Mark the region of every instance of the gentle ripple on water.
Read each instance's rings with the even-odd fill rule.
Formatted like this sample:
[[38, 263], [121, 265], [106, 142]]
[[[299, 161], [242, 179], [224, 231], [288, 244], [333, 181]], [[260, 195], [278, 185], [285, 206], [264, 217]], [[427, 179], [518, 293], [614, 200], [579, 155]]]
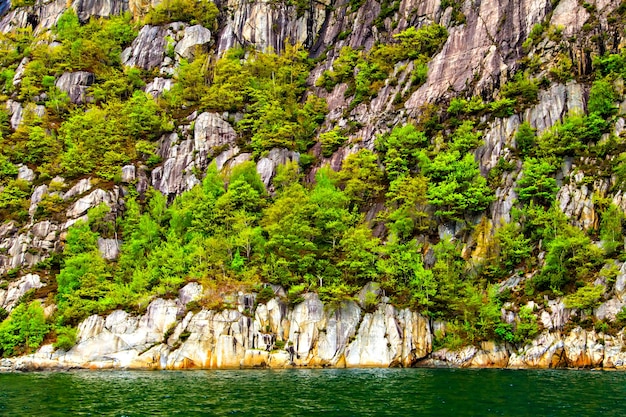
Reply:
[[296, 370], [198, 371], [168, 371], [144, 372], [140, 371], [60, 372], [17, 374], [0, 374], [0, 415], [15, 416], [220, 416], [309, 416], [313, 415], [338, 416], [626, 416], [626, 373], [617, 372], [567, 371], [537, 371], [442, 369], [302, 369]]

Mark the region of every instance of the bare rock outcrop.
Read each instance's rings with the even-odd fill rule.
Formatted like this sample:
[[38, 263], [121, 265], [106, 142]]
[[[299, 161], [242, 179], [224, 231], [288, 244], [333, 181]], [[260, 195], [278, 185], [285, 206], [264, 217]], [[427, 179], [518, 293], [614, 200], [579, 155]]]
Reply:
[[225, 24], [219, 36], [218, 50], [220, 54], [233, 47], [251, 45], [260, 50], [267, 50], [282, 51], [287, 41], [293, 44], [299, 43], [309, 47], [313, 44], [315, 37], [324, 26], [326, 15], [326, 1], [318, 2], [313, 2], [302, 10], [298, 10], [298, 6], [285, 3], [278, 3], [265, 0], [252, 2], [240, 2], [236, 0], [228, 0], [225, 5], [232, 13], [227, 14]]
[[200, 25], [194, 25], [185, 29], [183, 38], [179, 41], [177, 43], [174, 50], [177, 55], [187, 60], [193, 59], [197, 48], [206, 49], [212, 40], [210, 30], [207, 29]]
[[48, 257], [51, 253], [59, 249], [60, 243], [58, 238], [59, 226], [47, 220], [36, 223], [26, 230], [18, 229], [13, 222], [8, 222], [0, 226], [0, 249], [2, 253], [0, 256], [0, 274], [3, 274], [13, 269], [31, 267]]
[[129, 47], [122, 52], [122, 63], [127, 66], [132, 66], [148, 70], [159, 67], [162, 63], [165, 57], [165, 49], [167, 45], [167, 40], [168, 32], [167, 28], [160, 26], [154, 26], [146, 25], [140, 30], [138, 35]]
[[175, 195], [190, 189], [201, 181], [198, 173], [204, 171], [212, 157], [220, 150], [234, 146], [237, 134], [231, 125], [216, 113], [201, 113], [195, 120], [193, 139], [187, 139], [180, 141], [178, 134], [174, 133], [163, 136], [160, 143], [159, 153], [165, 162], [152, 171], [152, 185], [164, 194]]
[[28, 274], [15, 281], [9, 283], [7, 289], [0, 289], [0, 306], [7, 311], [11, 311], [16, 305], [20, 298], [25, 295], [28, 291], [41, 288], [45, 285], [41, 281], [40, 276], [36, 274]]
[[277, 167], [292, 161], [299, 162], [299, 155], [297, 152], [286, 149], [280, 149], [276, 148], [271, 150], [267, 156], [260, 159], [257, 163], [257, 171], [266, 187], [268, 187], [272, 178], [274, 177]]
[[105, 17], [118, 15], [124, 12], [128, 11], [128, 0], [74, 0], [71, 6], [76, 11], [77, 15], [81, 22], [87, 22], [90, 17]]
[[312, 367], [329, 366], [410, 366], [430, 352], [431, 346], [430, 327], [427, 320], [419, 314], [381, 304], [374, 313], [364, 313], [354, 301], [345, 302], [334, 308], [324, 305], [314, 293], [306, 294], [302, 303], [290, 309], [277, 297], [257, 306], [253, 316], [246, 315], [244, 309], [254, 297], [245, 295], [237, 297], [237, 308], [219, 312], [206, 310], [196, 312], [186, 311], [184, 306], [201, 296], [203, 288], [194, 282], [184, 287], [176, 300], [154, 299], [143, 316], [133, 316], [119, 309], [105, 317], [91, 316], [79, 324], [77, 343], [70, 351], [55, 350], [49, 345], [41, 348], [37, 353], [16, 359], [13, 366], [22, 369], [62, 368], [74, 367], [95, 368], [129, 368], [152, 369], [282, 367], [304, 366]]
[[85, 196], [77, 200], [67, 211], [66, 216], [70, 219], [75, 219], [87, 213], [88, 210], [97, 206], [103, 203], [110, 207], [111, 209], [116, 210], [118, 201], [119, 199], [120, 191], [118, 187], [114, 187], [112, 191], [105, 191], [101, 189], [97, 189]]
[[92, 73], [84, 71], [80, 71], [76, 72], [66, 72], [62, 74], [56, 82], [56, 86], [62, 91], [68, 94], [71, 102], [75, 104], [84, 104], [87, 100], [87, 90], [95, 81], [95, 77]]

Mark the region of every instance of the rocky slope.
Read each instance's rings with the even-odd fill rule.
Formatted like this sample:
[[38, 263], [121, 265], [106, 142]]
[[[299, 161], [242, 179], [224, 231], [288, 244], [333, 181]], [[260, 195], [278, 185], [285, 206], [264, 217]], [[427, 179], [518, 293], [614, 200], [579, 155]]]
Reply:
[[[308, 78], [308, 90], [325, 99], [329, 108], [319, 134], [338, 126], [347, 129], [348, 142], [326, 158], [317, 144], [313, 148], [317, 161], [307, 174], [310, 180], [325, 163], [338, 170], [347, 156], [363, 148], [373, 150], [376, 136], [406, 122], [423, 120], [430, 105], [447, 105], [453, 97], [481, 96], [486, 102], [498, 98], [500, 89], [523, 64], [524, 57], [539, 60], [538, 76], [548, 76], [559, 53], [571, 59], [574, 78], [542, 85], [537, 101], [507, 117], [482, 117], [482, 144], [473, 152], [484, 177], [503, 160], [512, 160], [516, 130], [526, 121], [541, 134], [571, 114], [587, 112], [593, 57], [609, 51], [618, 52], [625, 42], [623, 21], [611, 21], [621, 4], [616, 0], [598, 0], [583, 4], [573, 0], [504, 0], [464, 1], [457, 6], [435, 0], [405, 0], [392, 2], [328, 0], [303, 3], [223, 0], [217, 4], [220, 11], [219, 30], [179, 22], [160, 26], [145, 25], [121, 56], [124, 67], [135, 67], [153, 75], [144, 90], [156, 98], [172, 88], [172, 77], [183, 59], [191, 59], [200, 47], [220, 57], [233, 47], [248, 46], [261, 50], [283, 51], [288, 43], [301, 43], [316, 63]], [[364, 290], [359, 301], [347, 301], [337, 305], [324, 305], [314, 293], [308, 293], [300, 304], [289, 305], [281, 288], [274, 288], [276, 298], [257, 305], [254, 294], [231, 296], [228, 309], [218, 311], [194, 308], [193, 303], [204, 291], [194, 282], [182, 288], [175, 299], [154, 299], [141, 316], [117, 310], [104, 317], [93, 315], [78, 325], [77, 345], [66, 352], [46, 344], [36, 353], [16, 359], [3, 360], [1, 369], [85, 368], [139, 368], [162, 369], [311, 366], [404, 366], [587, 367], [624, 368], [624, 329], [610, 334], [578, 325], [586, 319], [613, 321], [626, 304], [626, 264], [618, 263], [615, 283], [592, 313], [566, 308], [561, 296], [527, 303], [543, 327], [540, 335], [527, 345], [486, 342], [452, 351], [433, 344], [433, 338], [445, 336], [445, 324], [387, 303], [367, 305]], [[277, 147], [257, 157], [240, 145], [234, 123], [238, 115], [206, 111], [191, 113], [176, 130], [159, 138], [157, 153], [162, 162], [150, 170], [141, 162], [121, 166], [121, 178], [114, 185], [87, 177], [74, 181], [37, 177], [32, 166], [20, 165], [17, 178], [34, 185], [30, 198], [29, 219], [23, 225], [9, 220], [0, 225], [0, 305], [9, 313], [29, 290], [46, 303], [46, 314], [52, 315], [55, 307], [48, 296], [56, 288], [53, 277], [35, 274], [32, 268], [62, 251], [68, 228], [86, 216], [88, 210], [104, 203], [111, 209], [111, 219], [123, 214], [130, 185], [142, 196], [151, 186], [171, 199], [201, 183], [203, 173], [213, 160], [221, 172], [247, 161], [253, 161], [265, 186], [269, 188], [278, 166], [302, 157], [294, 150]], [[411, 83], [412, 62], [399, 62], [371, 100], [352, 106], [347, 83], [338, 83], [329, 90], [315, 85], [325, 71], [332, 69], [344, 46], [368, 50], [408, 28], [436, 22], [447, 28], [449, 34], [445, 43], [428, 64], [428, 78], [417, 88]], [[556, 176], [559, 187], [556, 202], [571, 224], [587, 232], [600, 229], [599, 201], [609, 201], [626, 213], [626, 200], [613, 174], [590, 175], [587, 160], [567, 157]], [[83, 23], [93, 16], [106, 17], [128, 11], [139, 17], [151, 6], [148, 2], [114, 0], [36, 1], [34, 5], [11, 8], [9, 1], [0, 1], [0, 32], [7, 33], [29, 27], [38, 35], [53, 27], [67, 7], [73, 8]], [[504, 173], [495, 191], [495, 200], [483, 215], [491, 234], [511, 220], [523, 164], [515, 159], [511, 169]], [[96, 80], [90, 71], [64, 72], [54, 83], [76, 105], [89, 102], [88, 89]], [[482, 247], [463, 224], [451, 222], [439, 225], [436, 234], [442, 239], [446, 234], [463, 243], [465, 259], [481, 260], [484, 256]], [[46, 108], [10, 96], [6, 101], [12, 131], [17, 129], [28, 112], [44, 115]], [[58, 216], [43, 219], [35, 214], [45, 197], [57, 196], [67, 209]], [[522, 46], [535, 26], [540, 23], [561, 28], [561, 39], [545, 36], [529, 46]], [[97, 245], [104, 259], [117, 260], [122, 241], [116, 238], [100, 239]], [[500, 287], [520, 290], [537, 271], [511, 275]], [[626, 102], [622, 93], [612, 135], [621, 137], [625, 127]], [[519, 321], [519, 305], [505, 305], [500, 313], [507, 324]], [[18, 85], [29, 58], [23, 58], [11, 82]], [[380, 208], [374, 207], [366, 216], [373, 219]]]
[[[558, 302], [551, 302], [549, 307], [539, 312], [546, 330], [530, 344], [519, 348], [511, 345], [487, 342], [453, 351], [433, 348], [433, 332], [445, 332], [445, 323], [431, 321], [417, 313], [385, 303], [370, 306], [366, 301], [365, 293], [381, 291], [375, 285], [363, 288], [358, 301], [347, 301], [337, 305], [324, 305], [314, 293], [309, 293], [301, 303], [291, 306], [284, 301], [285, 292], [279, 287], [274, 287], [276, 297], [265, 303], [256, 303], [255, 294], [235, 294], [230, 297], [231, 308], [222, 311], [194, 310], [187, 309], [203, 292], [201, 285], [191, 283], [181, 289], [176, 299], [156, 299], [148, 306], [144, 315], [134, 316], [118, 309], [105, 317], [91, 316], [79, 325], [76, 345], [67, 352], [45, 344], [34, 354], [0, 361], [0, 370], [95, 369], [204, 369], [316, 367], [405, 367], [424, 366], [526, 368], [552, 368], [556, 367], [626, 369], [625, 343], [623, 330], [614, 336], [585, 330], [578, 326], [565, 330], [571, 312]], [[31, 286], [40, 285], [37, 277], [28, 277], [18, 287], [11, 287], [3, 301], [9, 306], [16, 294]], [[623, 289], [626, 278], [626, 272], [620, 276], [619, 286]], [[600, 315], [607, 314], [605, 305], [594, 312]]]

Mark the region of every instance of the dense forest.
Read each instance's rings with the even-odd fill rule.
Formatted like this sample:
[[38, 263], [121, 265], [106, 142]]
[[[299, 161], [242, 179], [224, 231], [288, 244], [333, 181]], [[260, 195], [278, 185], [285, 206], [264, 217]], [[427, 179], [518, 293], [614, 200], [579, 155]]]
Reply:
[[[162, 71], [122, 65], [122, 54], [144, 28], [182, 22], [218, 31], [223, 17], [210, 1], [168, 0], [138, 16], [127, 13], [83, 20], [69, 7], [48, 32], [22, 28], [0, 34], [0, 214], [2, 222], [20, 230], [47, 219], [62, 224], [73, 201], [63, 196], [75, 182], [89, 178], [94, 187], [123, 189], [119, 207], [102, 201], [58, 235], [62, 244], [36, 264], [9, 269], [0, 280], [2, 288], [27, 273], [38, 273], [50, 285], [25, 293], [10, 312], [0, 308], [0, 351], [6, 356], [33, 352], [46, 340], [67, 351], [75, 342], [76, 326], [91, 314], [106, 314], [117, 309], [140, 314], [155, 297], [172, 298], [187, 282], [200, 282], [206, 293], [188, 309], [228, 309], [227, 293], [237, 291], [257, 292], [257, 303], [274, 297], [273, 283], [286, 289], [286, 302], [295, 306], [307, 292], [316, 292], [327, 305], [353, 298], [368, 282], [378, 283], [382, 292], [369, 293], [365, 302], [373, 308], [381, 299], [447, 323], [445, 335], [436, 335], [434, 346], [454, 349], [489, 339], [522, 347], [543, 330], [531, 303], [562, 297], [566, 307], [584, 312], [572, 320], [579, 326], [613, 334], [626, 325], [626, 308], [612, 320], [599, 320], [590, 313], [610, 296], [624, 254], [624, 211], [608, 196], [622, 193], [626, 184], [626, 147], [615, 123], [622, 123], [626, 52], [617, 48], [591, 53], [589, 71], [577, 72], [575, 58], [565, 52], [563, 28], [549, 25], [548, 20], [533, 27], [523, 45], [526, 52], [547, 41], [562, 47], [549, 63], [536, 54], [523, 54], [507, 80], [489, 95], [460, 94], [425, 104], [417, 115], [386, 126], [368, 146], [358, 140], [358, 123], [332, 124], [326, 97], [341, 84], [348, 104], [345, 115], [376, 99], [382, 87], [402, 81], [408, 87], [392, 99], [397, 109], [429, 79], [429, 62], [444, 48], [451, 27], [464, 24], [464, 13], [453, 5], [453, 19], [446, 26], [432, 21], [387, 34], [371, 47], [342, 46], [330, 66], [314, 79], [309, 75], [327, 56], [315, 56], [301, 44], [286, 43], [280, 51], [241, 46], [217, 54], [216, 46], [199, 47], [182, 57], [169, 40], [164, 52], [176, 66], [166, 77], [172, 87], [155, 95], [145, 88]], [[193, 172], [198, 183], [181, 193], [169, 194], [124, 179], [122, 167], [132, 165], [147, 174], [164, 163], [163, 138], [173, 134], [191, 138], [198, 113], [219, 113], [236, 131], [236, 146], [251, 158], [224, 168], [214, 162]], [[588, 86], [585, 111], [570, 111], [562, 120], [540, 132], [526, 120], [516, 128], [511, 144], [493, 167], [485, 171], [477, 154], [492, 123], [526, 112], [539, 102], [541, 92], [572, 80]], [[594, 193], [595, 222], [585, 228], [568, 217], [556, 194], [570, 179], [562, 168], [573, 161], [585, 185], [609, 179], [604, 194]], [[298, 157], [280, 166], [267, 184], [259, 174], [256, 162], [277, 148], [291, 151]], [[491, 222], [488, 213], [501, 196], [497, 193], [507, 179], [516, 181], [509, 221]], [[75, 99], [57, 82], [64, 73], [88, 72], [93, 80]], [[103, 238], [120, 242], [119, 255], [107, 260], [98, 245]], [[1, 103], [21, 103], [22, 119], [15, 127], [11, 107]], [[42, 183], [48, 188], [33, 210], [31, 195]], [[384, 3], [380, 22], [397, 11], [397, 3]], [[503, 320], [504, 308], [517, 311], [514, 322]], [[210, 159], [228, 149], [228, 145], [209, 149]], [[19, 177], [23, 166], [34, 173], [32, 180]], [[524, 277], [520, 286], [503, 285], [513, 277]], [[613, 24], [623, 26], [623, 4]], [[340, 149], [344, 153], [339, 167], [332, 159]], [[32, 2], [20, 1], [11, 7], [28, 7]]]

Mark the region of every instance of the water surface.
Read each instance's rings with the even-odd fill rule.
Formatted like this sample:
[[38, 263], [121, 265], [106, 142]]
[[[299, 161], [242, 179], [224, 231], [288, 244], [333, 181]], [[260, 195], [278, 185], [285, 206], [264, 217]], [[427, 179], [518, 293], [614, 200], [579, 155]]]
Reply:
[[626, 372], [543, 370], [389, 369], [311, 369], [300, 370], [184, 371], [90, 371], [0, 374], [0, 415], [15, 416], [229, 416], [233, 415], [250, 416], [500, 416], [626, 416]]

